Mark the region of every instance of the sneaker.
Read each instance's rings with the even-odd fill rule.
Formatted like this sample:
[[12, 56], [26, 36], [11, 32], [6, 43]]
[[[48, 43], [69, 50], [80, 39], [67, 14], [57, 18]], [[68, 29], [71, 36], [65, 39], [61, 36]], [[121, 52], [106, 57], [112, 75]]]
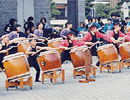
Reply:
[[35, 82], [42, 82], [39, 80], [35, 80]]
[[95, 65], [96, 66], [94, 66], [97, 70], [99, 67]]

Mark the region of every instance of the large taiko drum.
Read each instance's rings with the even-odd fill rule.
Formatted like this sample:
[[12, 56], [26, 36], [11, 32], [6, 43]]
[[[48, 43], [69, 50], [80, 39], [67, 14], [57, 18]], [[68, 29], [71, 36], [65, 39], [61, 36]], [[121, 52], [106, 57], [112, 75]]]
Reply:
[[[91, 51], [89, 50], [86, 51], [85, 49], [88, 47], [84, 46], [80, 46], [82, 47], [75, 48], [70, 51], [70, 53], [72, 61], [74, 68], [76, 68], [81, 66], [85, 66], [85, 60], [87, 60], [87, 63], [88, 61], [91, 67], [92, 62], [92, 58]], [[87, 58], [88, 59], [86, 59], [86, 58]]]
[[26, 41], [21, 41], [19, 45], [18, 46], [18, 50], [17, 48], [18, 52], [24, 52], [25, 55], [27, 50], [27, 49], [30, 45], [28, 40], [24, 40]]
[[41, 52], [39, 56], [40, 62], [39, 60], [42, 71], [46, 71], [54, 69], [61, 68], [61, 61], [58, 51], [54, 50], [49, 51]]
[[[64, 40], [61, 38], [55, 38], [57, 39], [52, 39], [48, 41], [48, 47], [57, 48], [59, 48], [59, 44]], [[58, 54], [61, 54], [62, 50], [63, 49], [58, 49], [56, 50], [60, 53]]]
[[130, 58], [130, 42], [126, 42], [124, 43], [119, 45], [119, 50], [122, 60], [125, 60]]
[[28, 61], [26, 55], [23, 53], [17, 53], [15, 54], [9, 55], [4, 57], [3, 63], [5, 70], [6, 75], [8, 79], [13, 80], [20, 78], [25, 77], [30, 75], [30, 69]]
[[116, 47], [112, 44], [106, 44], [108, 45], [104, 45], [99, 47], [98, 46], [97, 53], [99, 57], [100, 63], [107, 63], [115, 61], [118, 61], [119, 60], [118, 53]]

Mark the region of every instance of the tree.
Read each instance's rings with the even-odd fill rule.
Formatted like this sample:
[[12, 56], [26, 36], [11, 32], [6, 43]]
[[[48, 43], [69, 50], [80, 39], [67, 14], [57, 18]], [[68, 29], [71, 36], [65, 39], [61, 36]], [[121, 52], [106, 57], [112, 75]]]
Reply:
[[115, 8], [113, 8], [109, 5], [111, 4], [105, 4], [99, 3], [101, 4], [95, 4], [95, 10], [96, 8], [95, 16], [97, 17], [101, 16], [103, 18], [109, 18], [110, 17], [109, 13], [113, 10], [115, 10]]
[[123, 18], [123, 12], [120, 10], [115, 9], [115, 10], [110, 11], [109, 15], [110, 17], [112, 13], [118, 13], [122, 16], [120, 17]]
[[56, 17], [57, 16], [61, 14], [61, 12], [57, 9], [56, 8], [55, 2], [51, 0], [50, 1], [50, 15], [51, 19], [55, 19]]
[[120, 9], [121, 9], [122, 4], [125, 2], [130, 2], [130, 0], [121, 0], [116, 3], [116, 7], [115, 8], [119, 10]]
[[91, 8], [92, 8], [94, 4], [90, 3], [94, 1], [95, 0], [85, 0], [85, 14], [86, 18], [89, 18], [91, 14]]

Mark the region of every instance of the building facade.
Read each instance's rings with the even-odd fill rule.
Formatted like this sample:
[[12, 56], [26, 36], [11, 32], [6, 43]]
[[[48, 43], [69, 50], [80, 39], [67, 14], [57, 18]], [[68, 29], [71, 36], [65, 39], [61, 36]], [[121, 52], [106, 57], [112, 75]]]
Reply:
[[116, 7], [116, 3], [120, 0], [110, 0], [110, 6], [112, 7]]
[[68, 22], [71, 22], [73, 24], [73, 28], [76, 29], [80, 26], [80, 22], [85, 22], [85, 0], [68, 0]]
[[17, 23], [20, 24], [21, 24], [22, 27], [29, 16], [33, 16], [34, 18], [34, 23], [35, 23], [39, 22], [42, 17], [45, 17], [46, 18], [48, 23], [50, 23], [50, 0], [0, 0], [0, 23], [1, 21], [0, 26], [0, 33], [3, 33], [4, 28], [6, 24], [8, 24], [10, 19], [13, 18], [17, 19]]
[[60, 15], [56, 16], [56, 19], [67, 19], [67, 0], [52, 0], [54, 1], [56, 5], [56, 9], [57, 9], [62, 13]]

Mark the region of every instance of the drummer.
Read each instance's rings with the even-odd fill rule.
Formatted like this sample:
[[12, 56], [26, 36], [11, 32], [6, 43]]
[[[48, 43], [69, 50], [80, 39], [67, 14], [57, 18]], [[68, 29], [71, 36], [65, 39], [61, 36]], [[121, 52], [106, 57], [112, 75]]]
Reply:
[[[38, 23], [37, 25], [37, 29], [34, 31], [34, 35], [35, 35], [39, 38], [43, 38], [44, 35], [42, 34], [44, 34], [42, 28], [43, 30], [43, 24], [42, 23]], [[39, 41], [41, 41], [45, 44], [40, 44], [37, 46], [47, 46], [48, 40], [46, 39], [42, 39]]]
[[[8, 50], [8, 45], [13, 43], [17, 41], [17, 39], [16, 39], [9, 41], [9, 34], [5, 34], [7, 35], [3, 35], [1, 38], [0, 49], [0, 66], [3, 71], [4, 71], [3, 63], [2, 62], [4, 57], [7, 53], [9, 49]], [[10, 49], [11, 49], [11, 48], [10, 47]]]
[[29, 63], [30, 67], [33, 66], [34, 67], [36, 71], [36, 75], [35, 82], [42, 82], [39, 80], [40, 72], [40, 68], [38, 63], [36, 59], [37, 59], [37, 54], [39, 49], [39, 53], [41, 50], [47, 50], [50, 48], [48, 47], [42, 47], [36, 46], [36, 39], [31, 39], [33, 40], [29, 40], [30, 44], [30, 46], [28, 48], [26, 52], [27, 55], [29, 55], [28, 58]]
[[61, 54], [61, 63], [63, 64], [64, 61], [69, 60], [71, 61], [70, 53], [68, 52], [70, 52], [70, 48], [73, 47], [77, 47], [85, 45], [86, 43], [82, 41], [78, 41], [74, 40], [74, 33], [71, 31], [69, 31], [67, 35], [67, 39], [62, 41], [59, 46], [59, 48], [60, 48], [64, 49]]
[[[17, 24], [15, 24], [14, 27], [13, 31], [10, 33], [9, 34], [9, 40], [12, 40], [16, 38], [19, 38], [18, 40], [19, 41], [26, 39], [22, 37], [20, 38], [19, 37], [19, 33], [18, 33], [21, 29], [21, 25]], [[13, 44], [8, 45], [11, 46], [15, 46], [15, 48], [11, 49], [9, 52], [9, 54], [12, 54], [17, 53], [17, 43], [13, 43]]]
[[[85, 35], [82, 40], [85, 42], [89, 42], [89, 45], [93, 45], [94, 43], [98, 41], [98, 38], [102, 38], [106, 39], [107, 38], [106, 35], [99, 32], [98, 33], [97, 27], [94, 23], [90, 28], [89, 32], [85, 34]], [[96, 50], [96, 45], [91, 48], [91, 52], [92, 56], [97, 56], [97, 50], [96, 52], [97, 48]]]
[[130, 41], [130, 37], [127, 35], [123, 34], [120, 30], [121, 30], [121, 26], [120, 23], [115, 23], [114, 26], [113, 30], [109, 32], [108, 36], [107, 34], [108, 38], [107, 37], [108, 42], [109, 42], [114, 44], [118, 51], [119, 53], [119, 50], [118, 43], [122, 42], [118, 40], [119, 37], [123, 37], [128, 41]]

